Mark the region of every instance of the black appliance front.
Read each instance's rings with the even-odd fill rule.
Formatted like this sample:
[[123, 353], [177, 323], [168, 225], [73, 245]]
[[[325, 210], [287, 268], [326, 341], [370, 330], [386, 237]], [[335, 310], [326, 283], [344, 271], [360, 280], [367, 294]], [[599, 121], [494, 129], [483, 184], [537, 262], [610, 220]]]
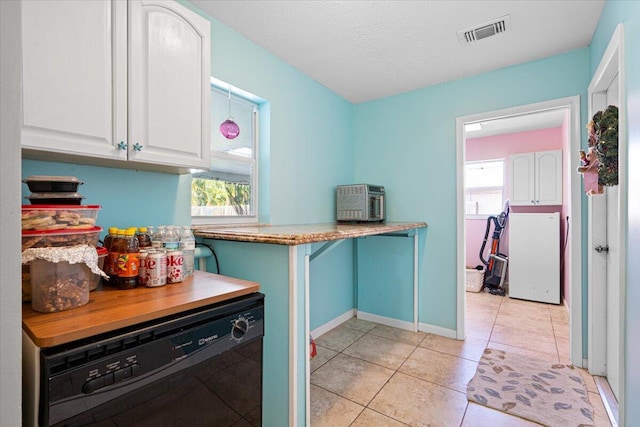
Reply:
[[264, 294], [256, 293], [251, 295], [123, 330], [116, 333], [41, 351], [41, 386], [39, 412], [40, 426], [151, 426], [155, 427], [234, 426], [262, 426], [262, 339], [264, 332]]

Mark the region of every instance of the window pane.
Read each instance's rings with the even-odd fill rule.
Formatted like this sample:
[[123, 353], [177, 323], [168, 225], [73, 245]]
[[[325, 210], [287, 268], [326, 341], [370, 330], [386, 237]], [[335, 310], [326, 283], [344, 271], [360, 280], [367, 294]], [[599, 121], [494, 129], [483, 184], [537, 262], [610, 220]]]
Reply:
[[[232, 93], [229, 100], [228, 91], [211, 86], [211, 171], [194, 173], [192, 177], [191, 217], [238, 218], [236, 222], [242, 222], [255, 220], [257, 210], [256, 199], [257, 178], [255, 173], [256, 167], [256, 129], [258, 104]], [[231, 140], [224, 137], [219, 130], [220, 124], [231, 117], [240, 129], [239, 136]]]
[[504, 159], [487, 161], [469, 162], [465, 163], [465, 182], [466, 200], [465, 210], [466, 214], [475, 215], [497, 215], [502, 211], [503, 205], [504, 175]]
[[[255, 104], [231, 94], [231, 105], [229, 105], [228, 93], [216, 88], [212, 88], [211, 93], [211, 127], [212, 149], [214, 151], [236, 154], [248, 157], [253, 157], [253, 151], [254, 131], [253, 129]], [[234, 122], [239, 126], [240, 132], [236, 138], [232, 139], [228, 139], [223, 136], [219, 129], [220, 124], [230, 117], [232, 117]]]
[[498, 215], [502, 210], [503, 206], [503, 192], [502, 187], [498, 189], [472, 190], [468, 190], [466, 200], [466, 214], [489, 215]]
[[492, 187], [503, 186], [504, 170], [504, 163], [501, 159], [500, 161], [476, 162], [468, 162], [465, 166], [465, 182], [467, 188], [486, 187]]
[[249, 216], [253, 215], [253, 208], [251, 187], [249, 183], [220, 179], [198, 178], [192, 178], [192, 216]]

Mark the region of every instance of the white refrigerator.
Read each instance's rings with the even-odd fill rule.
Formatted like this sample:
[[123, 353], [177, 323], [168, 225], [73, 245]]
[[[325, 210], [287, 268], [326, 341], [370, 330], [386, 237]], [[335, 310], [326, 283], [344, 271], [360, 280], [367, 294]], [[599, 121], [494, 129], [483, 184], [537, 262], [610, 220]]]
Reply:
[[547, 303], [560, 304], [560, 220], [559, 213], [555, 213], [513, 213], [509, 215], [509, 281], [508, 292], [510, 297]]

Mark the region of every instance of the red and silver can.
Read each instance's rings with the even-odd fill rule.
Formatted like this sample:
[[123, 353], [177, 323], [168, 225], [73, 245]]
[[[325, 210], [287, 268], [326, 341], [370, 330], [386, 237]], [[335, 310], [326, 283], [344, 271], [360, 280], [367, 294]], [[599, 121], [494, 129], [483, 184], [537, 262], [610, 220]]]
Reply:
[[183, 252], [178, 250], [168, 251], [166, 257], [167, 255], [167, 283], [175, 283], [182, 282], [184, 278], [183, 271]]
[[146, 281], [145, 286], [150, 287], [154, 287], [166, 285], [167, 281], [167, 258], [165, 253], [161, 251], [157, 251], [155, 252], [149, 252], [145, 261], [145, 273]]
[[140, 287], [141, 286], [146, 286], [147, 280], [148, 282], [148, 277], [146, 274], [146, 262], [149, 252], [150, 251], [144, 250], [140, 250], [139, 257], [139, 261], [140, 261], [138, 277]]

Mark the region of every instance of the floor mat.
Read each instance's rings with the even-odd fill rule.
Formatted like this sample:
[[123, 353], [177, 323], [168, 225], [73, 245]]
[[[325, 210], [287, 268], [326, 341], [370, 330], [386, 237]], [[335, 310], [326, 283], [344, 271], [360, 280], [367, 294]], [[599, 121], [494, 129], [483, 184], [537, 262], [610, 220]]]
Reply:
[[555, 364], [524, 356], [493, 349], [486, 348], [480, 360], [476, 373], [467, 386], [467, 396], [468, 400], [551, 427], [594, 426], [594, 411], [588, 399], [586, 387], [579, 372], [574, 366], [557, 363]]

